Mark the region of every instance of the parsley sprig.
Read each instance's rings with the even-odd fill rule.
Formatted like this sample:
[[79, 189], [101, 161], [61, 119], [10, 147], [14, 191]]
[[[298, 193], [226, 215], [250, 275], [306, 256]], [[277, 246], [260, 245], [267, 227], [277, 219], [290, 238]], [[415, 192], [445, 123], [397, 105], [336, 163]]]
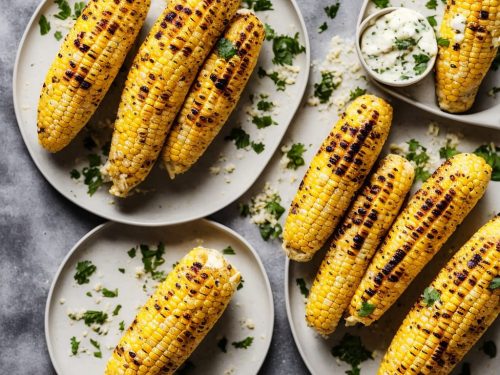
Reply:
[[79, 285], [89, 283], [89, 277], [96, 271], [96, 267], [92, 262], [88, 260], [83, 260], [85, 261], [80, 261], [77, 263], [76, 270], [76, 274], [75, 272], [74, 278]]
[[359, 374], [360, 369], [359, 366], [361, 363], [369, 359], [373, 359], [372, 352], [363, 346], [360, 336], [356, 336], [346, 333], [341, 340], [340, 343], [332, 348], [331, 353], [333, 356], [346, 363], [351, 365], [352, 369], [347, 374]]

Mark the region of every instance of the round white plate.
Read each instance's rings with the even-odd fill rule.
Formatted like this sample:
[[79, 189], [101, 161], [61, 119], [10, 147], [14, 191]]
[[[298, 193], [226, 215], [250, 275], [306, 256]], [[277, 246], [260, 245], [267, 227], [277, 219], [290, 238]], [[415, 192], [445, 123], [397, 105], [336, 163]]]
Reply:
[[[381, 360], [393, 337], [408, 311], [421, 293], [429, 284], [449, 258], [453, 252], [462, 246], [472, 234], [491, 218], [495, 211], [500, 208], [500, 183], [491, 182], [485, 195], [447, 243], [409, 287], [395, 305], [377, 322], [368, 327], [352, 327], [346, 328], [343, 319], [339, 324], [337, 330], [327, 339], [322, 338], [311, 328], [307, 326], [305, 318], [305, 299], [296, 283], [296, 279], [303, 279], [309, 289], [325, 253], [324, 249], [317, 253], [310, 263], [300, 263], [287, 261], [285, 269], [285, 293], [287, 314], [295, 342], [307, 367], [313, 375], [334, 374], [342, 374], [351, 367], [331, 355], [331, 350], [347, 332], [353, 335], [360, 336], [364, 346], [371, 350], [375, 351], [374, 360], [369, 360], [361, 364], [361, 374], [376, 374]], [[498, 374], [499, 356], [494, 359], [487, 357], [479, 348], [486, 339], [495, 341], [498, 346], [500, 342], [500, 319], [494, 324], [471, 350], [463, 361], [471, 364], [472, 374], [491, 375]], [[460, 374], [461, 363], [452, 374]]]
[[[113, 221], [137, 225], [156, 226], [179, 223], [207, 216], [236, 200], [253, 184], [268, 162], [279, 144], [301, 101], [308, 79], [310, 63], [310, 45], [303, 20], [294, 0], [273, 0], [274, 11], [257, 12], [259, 17], [274, 28], [277, 33], [290, 35], [299, 34], [300, 43], [306, 47], [306, 52], [299, 55], [294, 59], [294, 64], [301, 68], [295, 84], [287, 86], [285, 91], [277, 91], [273, 82], [268, 78], [259, 78], [257, 74], [258, 66], [268, 70], [275, 66], [271, 62], [273, 55], [271, 42], [265, 42], [257, 67], [233, 115], [206, 153], [192, 170], [170, 182], [165, 170], [156, 167], [140, 188], [145, 194], [140, 193], [125, 199], [115, 199], [107, 193], [109, 185], [102, 186], [92, 197], [87, 194], [87, 186], [71, 179], [70, 172], [74, 168], [81, 170], [86, 164], [87, 154], [100, 153], [100, 149], [90, 152], [83, 147], [85, 130], [64, 150], [56, 154], [51, 154], [42, 149], [38, 143], [36, 129], [37, 104], [40, 91], [45, 75], [60, 45], [53, 35], [56, 30], [66, 31], [52, 15], [57, 13], [57, 8], [52, 0], [44, 0], [35, 12], [20, 43], [14, 70], [13, 82], [14, 104], [19, 127], [25, 143], [34, 162], [51, 185], [72, 202], [93, 213]], [[258, 95], [262, 93], [269, 94], [269, 99], [277, 103], [277, 113], [271, 116], [279, 124], [258, 130], [245, 110], [250, 104], [250, 94]], [[126, 72], [124, 68], [90, 122], [91, 127], [114, 118]], [[265, 150], [258, 155], [252, 150], [237, 150], [233, 142], [224, 139], [234, 127], [242, 126], [250, 136], [252, 141], [265, 143]], [[154, 0], [141, 35], [142, 40], [164, 5], [164, 0]], [[42, 14], [46, 15], [52, 26], [51, 32], [43, 37], [40, 33], [38, 22]], [[221, 169], [220, 175], [211, 175], [208, 169], [213, 166]], [[230, 169], [235, 168], [232, 173], [224, 172], [226, 166]], [[129, 66], [131, 56], [124, 65]]]
[[[155, 246], [161, 241], [165, 246], [165, 262], [159, 269], [167, 271], [192, 248], [198, 245], [221, 250], [231, 245], [236, 255], [224, 255], [241, 273], [244, 280], [243, 288], [238, 290], [220, 320], [189, 359], [194, 368], [190, 369], [189, 374], [221, 374], [232, 369], [237, 374], [256, 374], [264, 360], [270, 345], [274, 321], [274, 309], [270, 284], [262, 264], [255, 250], [240, 236], [225, 226], [206, 220], [199, 220], [189, 223], [166, 227], [147, 228], [114, 223], [103, 224], [90, 232], [75, 245], [64, 260], [55, 277], [48, 295], [45, 316], [45, 331], [48, 349], [54, 367], [59, 374], [83, 375], [103, 373], [107, 360], [122, 334], [119, 330], [119, 322], [124, 321], [126, 329], [132, 321], [139, 307], [146, 301], [153, 288], [151, 279], [147, 284], [147, 293], [143, 289], [146, 278], [135, 278], [136, 267], [142, 266], [140, 250], [133, 259], [126, 252], [140, 243]], [[113, 321], [105, 325], [109, 330], [108, 335], [98, 335], [81, 321], [72, 321], [67, 317], [68, 310], [105, 310]], [[79, 285], [73, 280], [76, 264], [83, 260], [90, 260], [97, 267], [88, 284]], [[97, 283], [111, 290], [118, 288], [118, 298], [104, 298], [97, 304], [99, 293], [93, 289]], [[230, 343], [242, 340], [249, 336], [254, 338], [253, 344], [247, 349], [235, 349]], [[71, 356], [70, 338], [74, 336], [81, 342], [79, 355]], [[90, 338], [100, 342], [102, 351], [102, 360], [93, 356], [94, 349], [90, 343]], [[227, 353], [223, 353], [216, 344], [221, 337], [227, 337]], [[111, 315], [117, 304], [123, 305], [117, 317]], [[254, 330], [247, 327], [248, 318], [255, 324]], [[89, 353], [81, 353], [84, 348], [89, 349]], [[125, 273], [120, 273], [119, 268], [125, 268]], [[85, 295], [90, 290], [92, 297]], [[85, 330], [89, 335], [83, 337]]]
[[[488, 91], [495, 87], [500, 87], [500, 71], [490, 71], [483, 81], [473, 107], [470, 111], [465, 114], [451, 114], [443, 111], [438, 107], [435, 96], [434, 74], [430, 74], [423, 80], [417, 84], [404, 88], [397, 88], [382, 84], [374, 80], [372, 81], [381, 89], [394, 96], [417, 107], [445, 118], [466, 123], [500, 129], [500, 94], [495, 97], [488, 96]], [[392, 1], [393, 6], [398, 6], [407, 7], [419, 11], [425, 16], [434, 16], [439, 26], [434, 29], [439, 30], [444, 10], [444, 5], [442, 1], [437, 0], [437, 9], [428, 9], [425, 5], [427, 1], [402, 0], [398, 1]], [[378, 9], [371, 0], [364, 0], [357, 23], [358, 28], [364, 19]]]

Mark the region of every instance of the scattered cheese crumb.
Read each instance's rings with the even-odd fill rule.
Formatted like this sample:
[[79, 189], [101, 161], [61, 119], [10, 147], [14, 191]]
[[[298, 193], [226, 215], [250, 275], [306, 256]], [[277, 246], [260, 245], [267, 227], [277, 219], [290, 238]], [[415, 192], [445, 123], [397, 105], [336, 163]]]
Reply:
[[144, 276], [145, 272], [144, 267], [142, 266], [137, 266], [135, 269], [135, 278], [140, 279]]
[[244, 319], [245, 320], [240, 321], [242, 328], [246, 328], [251, 330], [255, 329], [255, 324], [252, 319], [248, 318]]
[[235, 164], [231, 163], [229, 164], [227, 164], [224, 168], [224, 172], [229, 174], [233, 173], [236, 168]]
[[94, 286], [94, 290], [97, 292], [101, 291], [102, 287], [102, 284], [100, 283], [96, 283]]
[[59, 301], [59, 302], [62, 306], [66, 301], [65, 298], [60, 298]]
[[209, 170], [210, 174], [215, 175], [216, 175], [220, 174], [221, 168], [219, 167], [210, 167]]

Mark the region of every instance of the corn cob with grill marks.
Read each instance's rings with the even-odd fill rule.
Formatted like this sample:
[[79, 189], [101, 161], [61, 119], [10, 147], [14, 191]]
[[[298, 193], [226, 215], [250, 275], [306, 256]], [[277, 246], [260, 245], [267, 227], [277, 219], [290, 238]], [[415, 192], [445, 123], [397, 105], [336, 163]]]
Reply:
[[124, 198], [131, 189], [143, 181], [152, 168], [162, 148], [168, 131], [200, 67], [226, 25], [236, 12], [239, 6], [239, 0], [177, 0], [171, 1], [156, 22], [140, 49], [129, 72], [117, 114], [108, 162], [105, 169], [113, 183], [109, 193]]
[[309, 261], [312, 257], [325, 243], [349, 205], [355, 193], [360, 187], [375, 162], [388, 135], [392, 120], [392, 107], [384, 100], [371, 95], [363, 95], [354, 100], [343, 114], [321, 146], [311, 163], [292, 202], [283, 232], [283, 249], [292, 260], [301, 261]]
[[150, 0], [119, 1], [102, 0], [100, 1], [90, 1], [76, 21], [66, 37], [45, 78], [38, 106], [37, 128], [39, 143], [50, 152], [56, 152], [66, 147], [86, 124], [102, 100], [123, 63], [126, 56], [143, 24], [150, 5]]
[[349, 312], [350, 316], [346, 319], [348, 325], [360, 322], [365, 325], [369, 325], [380, 318], [389, 307], [394, 303], [423, 268], [439, 250], [483, 195], [491, 177], [492, 168], [479, 156], [464, 153], [456, 155], [440, 166], [411, 199], [406, 207], [395, 221], [384, 241], [368, 268], [350, 303]]
[[325, 336], [331, 334], [335, 329], [362, 278], [371, 258], [390, 227], [412, 185], [414, 177], [414, 170], [409, 161], [402, 157], [391, 154], [384, 158], [376, 170], [357, 197], [343, 222], [336, 231], [334, 238], [317, 274], [309, 294], [306, 307], [306, 321], [319, 333]]
[[139, 375], [172, 374], [186, 360], [216, 323], [226, 308], [240, 282], [240, 273], [227, 262], [219, 251], [198, 247], [190, 251], [168, 275], [165, 281], [160, 284], [155, 292], [140, 310], [133, 322], [119, 342], [107, 364], [105, 375]]
[[264, 27], [260, 20], [252, 13], [236, 14], [224, 35], [225, 40], [231, 42], [236, 51], [235, 55], [227, 59], [220, 55], [216, 46], [200, 71], [168, 136], [163, 153], [163, 160], [170, 177], [186, 172], [202, 155], [218, 133], [235, 107], [246, 84], [256, 64], [265, 36]]
[[440, 45], [438, 54], [436, 70], [436, 88], [439, 105], [443, 110], [453, 113], [465, 112], [472, 107], [479, 87], [497, 53], [500, 35], [500, 0], [484, 0], [480, 1], [466, 0], [448, 1], [440, 31], [440, 37], [449, 41], [449, 45]]
[[398, 331], [382, 361], [378, 375], [406, 374], [422, 374], [445, 375], [450, 373], [455, 366], [459, 362], [497, 317], [500, 311], [500, 288], [490, 288], [493, 278], [499, 277], [500, 259], [500, 215], [485, 225], [460, 249], [440, 272], [430, 287], [439, 293], [439, 299], [433, 303], [421, 297], [408, 314]]

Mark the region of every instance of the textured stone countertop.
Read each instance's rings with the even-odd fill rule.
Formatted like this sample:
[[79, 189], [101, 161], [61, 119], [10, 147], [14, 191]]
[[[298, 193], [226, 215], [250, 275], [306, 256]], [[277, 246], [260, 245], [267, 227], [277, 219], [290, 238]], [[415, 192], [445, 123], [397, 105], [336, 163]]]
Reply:
[[[0, 118], [2, 153], [0, 160], [0, 334], [0, 372], [4, 374], [49, 374], [54, 373], [46, 347], [44, 333], [44, 309], [48, 291], [53, 277], [64, 256], [81, 237], [104, 220], [87, 212], [68, 201], [51, 187], [34, 165], [22, 140], [15, 118], [12, 97], [12, 74], [16, 52], [23, 31], [40, 0], [27, 0], [21, 1], [3, 0], [0, 16], [0, 43], [2, 50], [0, 57]], [[216, 220], [238, 231], [257, 249], [265, 265], [273, 290], [276, 316], [272, 345], [260, 373], [279, 375], [308, 373], [294, 343], [285, 311], [284, 280], [285, 257], [277, 242], [263, 242], [256, 227], [244, 219], [237, 217], [234, 203], [211, 217]], [[312, 50], [312, 59], [324, 57], [326, 46], [333, 35], [339, 34], [345, 37], [354, 38], [354, 27], [362, 0], [343, 1], [339, 13], [326, 32], [318, 35], [317, 28], [323, 21], [323, 8], [333, 0], [297, 0], [308, 27]], [[290, 128], [301, 125], [293, 122]]]

